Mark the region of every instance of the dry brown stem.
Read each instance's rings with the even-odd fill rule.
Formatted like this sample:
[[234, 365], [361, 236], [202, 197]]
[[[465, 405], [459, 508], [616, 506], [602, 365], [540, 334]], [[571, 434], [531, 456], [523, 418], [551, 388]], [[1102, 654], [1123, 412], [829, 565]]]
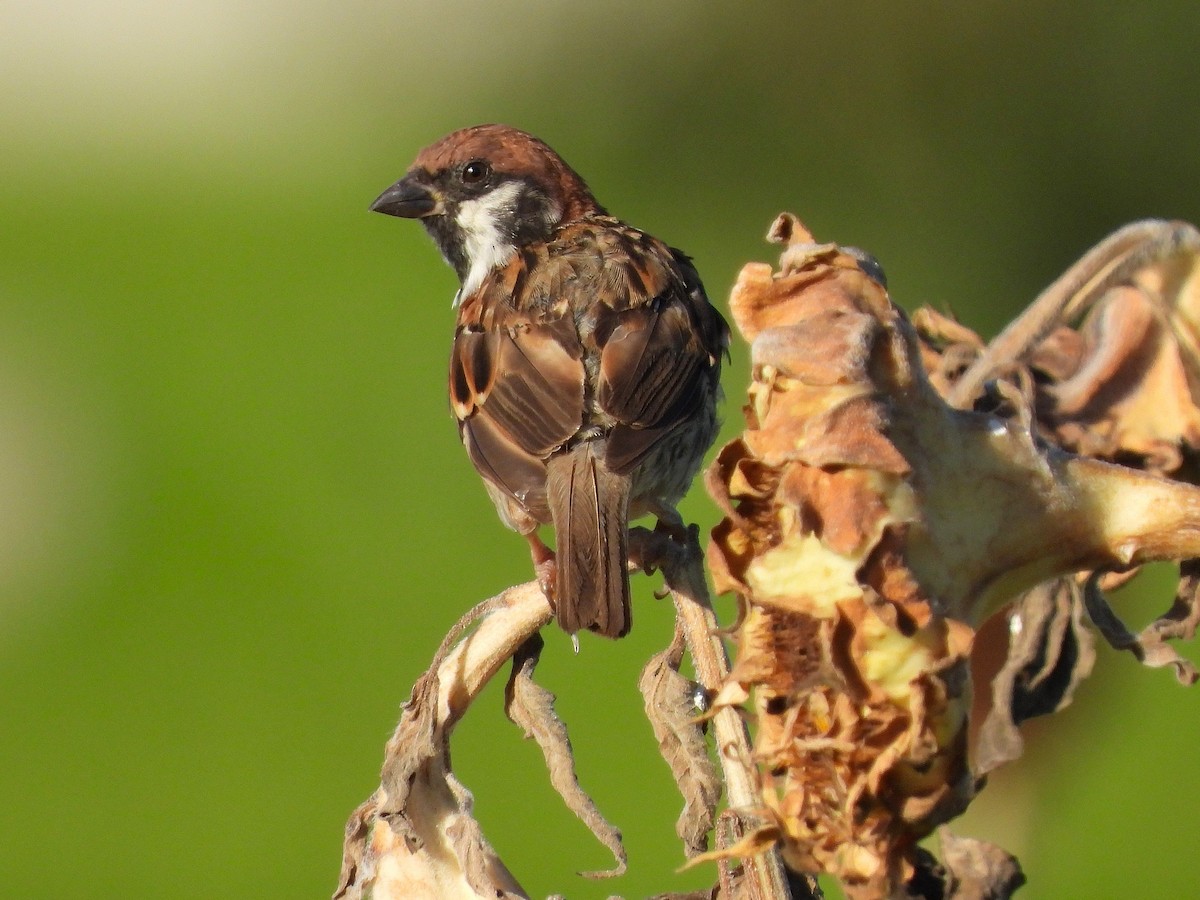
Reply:
[[[729, 662], [707, 588], [697, 536], [694, 532], [686, 545], [665, 539], [665, 535], [638, 530], [639, 549], [649, 568], [661, 568], [677, 612], [679, 627], [686, 641], [698, 682], [712, 696], [716, 696], [730, 674]], [[713, 709], [711, 719], [729, 807], [717, 832], [719, 849], [732, 847], [761, 825], [761, 786], [753, 760], [750, 738], [741, 715], [727, 705]], [[774, 848], [763, 848], [765, 852], [748, 856], [741, 867], [731, 867], [728, 853], [721, 854], [721, 896], [749, 900], [785, 900], [790, 897], [803, 900], [803, 895], [789, 891], [787, 874]]]

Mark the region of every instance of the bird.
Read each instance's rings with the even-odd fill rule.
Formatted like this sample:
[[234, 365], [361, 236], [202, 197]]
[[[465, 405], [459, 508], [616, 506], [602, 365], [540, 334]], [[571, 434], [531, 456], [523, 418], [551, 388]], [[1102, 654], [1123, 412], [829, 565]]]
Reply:
[[[462, 441], [503, 523], [527, 539], [535, 569], [561, 628], [572, 636], [584, 629], [612, 639], [627, 635], [632, 623], [629, 580], [629, 521], [650, 513], [658, 517], [656, 527], [677, 539], [687, 535], [677, 508], [717, 434], [722, 359], [728, 355], [729, 327], [709, 299], [690, 257], [608, 213], [576, 171], [542, 140], [508, 125], [485, 124], [457, 130], [421, 150], [405, 175], [376, 198], [369, 209], [388, 215], [419, 220], [458, 277], [460, 287], [453, 302], [457, 315], [449, 367], [450, 404]], [[540, 526], [553, 526], [554, 551], [537, 534]]]

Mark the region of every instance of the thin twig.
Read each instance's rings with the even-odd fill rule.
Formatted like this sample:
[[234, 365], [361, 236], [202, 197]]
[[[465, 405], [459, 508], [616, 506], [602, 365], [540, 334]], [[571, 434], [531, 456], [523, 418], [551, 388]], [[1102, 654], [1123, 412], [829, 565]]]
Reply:
[[[707, 588], [697, 530], [692, 528], [687, 545], [666, 539], [665, 534], [639, 531], [645, 559], [651, 559], [663, 570], [692, 659], [697, 681], [713, 696], [724, 684], [730, 672], [729, 662]], [[749, 811], [762, 806], [761, 787], [754, 767], [751, 741], [744, 721], [735, 709], [724, 706], [711, 719], [730, 810], [742, 819]], [[744, 874], [741, 881], [742, 896], [756, 900], [786, 900], [791, 897], [786, 872], [778, 852], [772, 849], [744, 860]], [[724, 829], [717, 829], [718, 844], [728, 846], [729, 838]]]

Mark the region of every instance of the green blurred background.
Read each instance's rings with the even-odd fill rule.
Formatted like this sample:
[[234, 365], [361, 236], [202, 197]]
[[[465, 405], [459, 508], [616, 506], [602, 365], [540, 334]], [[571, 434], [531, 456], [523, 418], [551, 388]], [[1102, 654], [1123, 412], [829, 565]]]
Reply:
[[[412, 682], [460, 611], [530, 574], [523, 542], [501, 528], [458, 443], [444, 395], [454, 278], [416, 225], [367, 213], [367, 203], [403, 172], [418, 147], [463, 124], [503, 120], [542, 135], [584, 174], [609, 209], [692, 253], [720, 306], [743, 262], [777, 258], [761, 237], [780, 209], [796, 211], [821, 238], [866, 246], [882, 259], [899, 302], [947, 307], [988, 335], [1094, 241], [1124, 222], [1149, 215], [1200, 219], [1200, 19], [1192, 2], [1124, 4], [564, 3], [9, 2], [0, 3], [0, 746], [0, 897], [325, 897], [334, 889], [345, 817], [375, 787], [384, 744]], [[1200, 694], [1105, 651], [1073, 708], [1032, 733], [1029, 757], [998, 776], [958, 830], [1000, 842], [1023, 859], [1033, 897], [1192, 896], [1198, 879]], [[677, 875], [676, 796], [643, 717], [635, 685], [640, 664], [669, 638], [670, 613], [641, 578], [636, 630], [617, 645], [585, 638], [580, 656], [550, 631], [540, 679], [558, 693], [587, 788], [627, 838], [632, 873], [616, 882], [587, 883], [573, 873], [610, 862], [548, 788], [538, 751], [504, 720], [495, 688], [456, 734], [455, 763], [492, 841], [535, 898], [559, 889], [572, 898], [637, 897], [711, 883], [712, 868]], [[1167, 604], [1169, 577], [1158, 576], [1122, 604], [1136, 625]], [[727, 434], [737, 430], [747, 363], [739, 347], [727, 379]], [[697, 491], [684, 513], [708, 528], [716, 513]]]

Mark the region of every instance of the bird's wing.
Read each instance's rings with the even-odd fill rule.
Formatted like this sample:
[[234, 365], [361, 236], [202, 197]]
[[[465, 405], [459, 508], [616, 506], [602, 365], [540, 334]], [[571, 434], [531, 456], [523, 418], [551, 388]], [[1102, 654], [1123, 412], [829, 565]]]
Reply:
[[545, 494], [545, 459], [577, 433], [582, 424], [585, 373], [580, 345], [572, 317], [563, 310], [522, 310], [513, 305], [514, 290], [527, 275], [520, 258], [485, 282], [477, 292], [463, 301], [451, 356], [450, 369], [450, 400], [469, 456], [480, 473], [544, 522], [549, 517]]
[[728, 333], [725, 323], [708, 302], [698, 275], [685, 257], [643, 233], [624, 227], [612, 230], [602, 242], [608, 262], [598, 295], [605, 301], [597, 306], [597, 321], [592, 335], [600, 351], [595, 402], [614, 422], [607, 441], [605, 461], [615, 472], [630, 472], [665, 437], [694, 414], [701, 405], [711, 401], [722, 355], [726, 352]]

